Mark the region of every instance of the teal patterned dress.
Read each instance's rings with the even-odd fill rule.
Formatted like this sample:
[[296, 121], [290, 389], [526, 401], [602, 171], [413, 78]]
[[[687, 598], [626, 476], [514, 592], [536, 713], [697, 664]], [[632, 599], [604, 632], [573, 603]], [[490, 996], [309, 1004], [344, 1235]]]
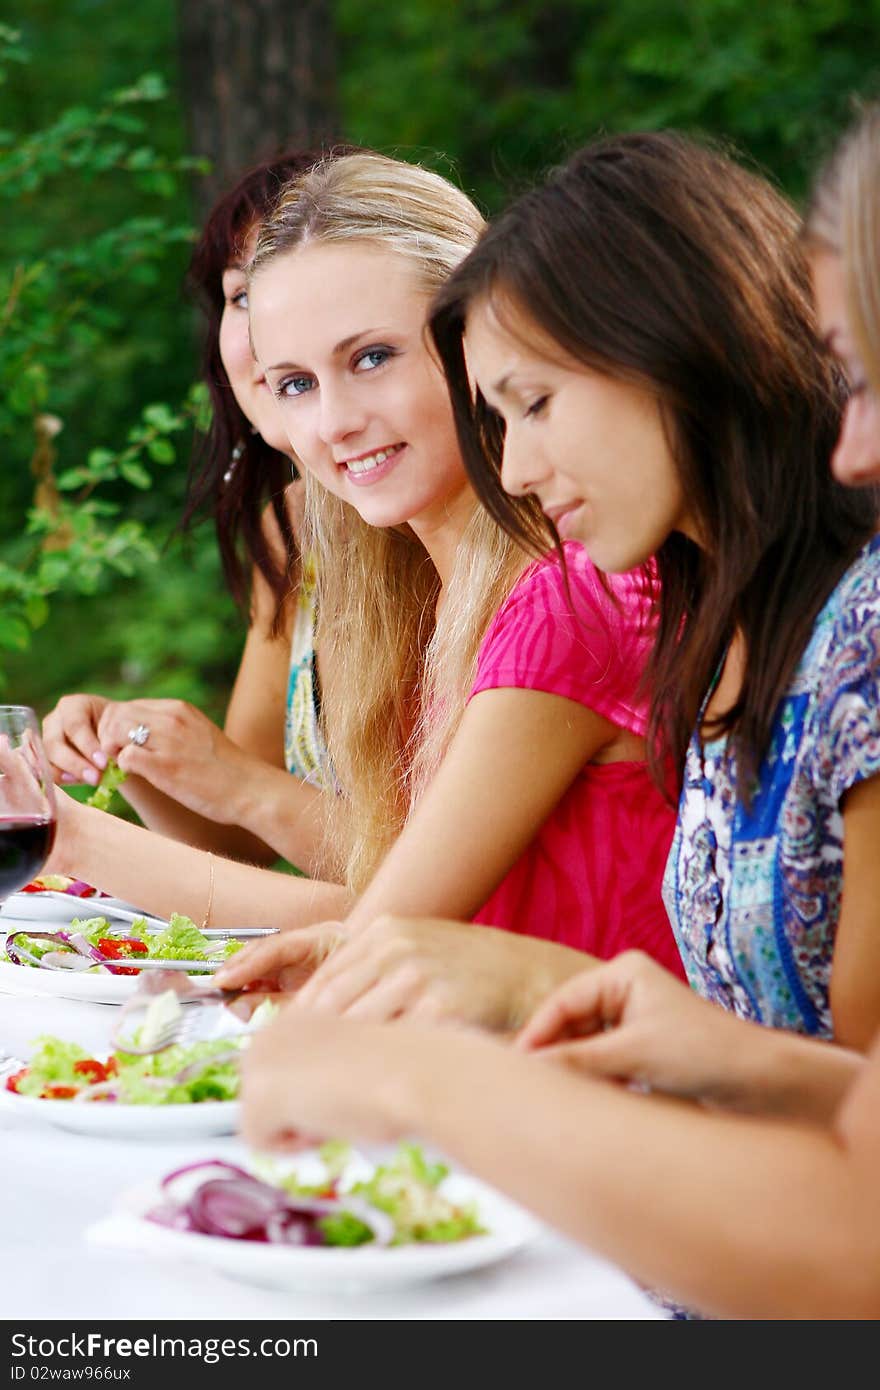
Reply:
[[334, 784], [329, 757], [320, 728], [319, 697], [315, 645], [316, 608], [315, 568], [309, 559], [304, 559], [293, 625], [284, 735], [285, 764], [289, 772], [310, 784], [325, 789], [334, 789]]
[[736, 758], [727, 738], [703, 741], [695, 734], [688, 749], [677, 827], [664, 878], [664, 899], [692, 988], [746, 1019], [824, 1038], [832, 1035], [829, 991], [832, 957], [841, 904], [843, 873], [843, 821], [840, 806], [847, 789], [880, 773], [880, 537], [873, 537], [841, 579], [818, 616], [807, 647], [777, 711], [769, 750], [759, 770], [757, 791], [749, 809], [736, 792]]

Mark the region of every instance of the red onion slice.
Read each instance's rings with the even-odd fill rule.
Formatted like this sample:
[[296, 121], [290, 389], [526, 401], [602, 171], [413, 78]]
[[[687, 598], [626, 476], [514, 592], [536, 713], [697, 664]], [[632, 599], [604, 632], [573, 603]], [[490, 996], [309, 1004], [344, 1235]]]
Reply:
[[198, 1060], [189, 1064], [178, 1072], [173, 1078], [174, 1084], [182, 1084], [190, 1081], [213, 1065], [218, 1065], [239, 1060], [241, 1055], [240, 1049], [228, 1049]]
[[284, 1206], [284, 1193], [254, 1179], [227, 1178], [211, 1180], [200, 1185], [187, 1204], [188, 1213], [195, 1229], [207, 1234], [236, 1238], [265, 1239], [266, 1222]]
[[13, 964], [20, 966], [26, 963], [49, 969], [60, 967], [50, 964], [43, 966], [43, 958], [36, 957], [25, 947], [14, 944], [19, 936], [23, 936], [35, 940], [45, 941], [65, 947], [71, 952], [86, 958], [94, 964], [100, 965], [112, 973], [116, 973], [116, 968], [111, 961], [95, 948], [79, 933], [69, 933], [65, 931], [49, 932], [20, 929], [7, 935], [5, 946], [7, 955]]
[[97, 1101], [118, 1101], [118, 1090], [116, 1081], [103, 1081], [93, 1083], [79, 1090], [73, 1099], [75, 1103]]
[[195, 1173], [201, 1172], [219, 1174], [243, 1178], [253, 1177], [247, 1170], [223, 1160], [201, 1160], [180, 1167], [165, 1176], [161, 1182], [161, 1187], [166, 1197], [173, 1197], [172, 1190], [175, 1186], [182, 1186], [179, 1180], [186, 1178]]
[[[161, 1184], [166, 1200], [147, 1216], [160, 1224], [213, 1236], [292, 1245], [325, 1245], [326, 1240], [318, 1223], [322, 1216], [347, 1212], [364, 1223], [372, 1234], [372, 1244], [386, 1248], [392, 1241], [396, 1232], [392, 1218], [356, 1194], [342, 1194], [334, 1198], [298, 1196], [258, 1179], [245, 1170], [221, 1160], [211, 1160], [184, 1166], [168, 1175]], [[174, 1199], [170, 1189], [182, 1179], [199, 1172], [211, 1174], [184, 1198]]]

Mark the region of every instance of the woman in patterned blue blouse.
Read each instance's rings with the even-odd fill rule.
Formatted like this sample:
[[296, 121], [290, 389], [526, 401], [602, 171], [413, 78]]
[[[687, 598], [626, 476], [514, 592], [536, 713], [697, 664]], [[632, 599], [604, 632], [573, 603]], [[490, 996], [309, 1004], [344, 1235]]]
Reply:
[[[499, 218], [439, 296], [433, 328], [452, 386], [471, 475], [496, 517], [515, 529], [520, 518], [510, 494], [535, 493], [564, 536], [581, 540], [597, 566], [616, 573], [656, 555], [661, 582], [659, 635], [651, 670], [654, 733], [672, 753], [683, 777], [678, 826], [666, 873], [664, 897], [692, 987], [743, 1017], [864, 1048], [880, 1022], [880, 618], [880, 544], [876, 496], [840, 486], [829, 470], [843, 402], [843, 382], [817, 338], [806, 263], [795, 213], [769, 185], [718, 153], [670, 133], [609, 138], [584, 148], [542, 188], [522, 197]], [[463, 363], [466, 343], [468, 369], [503, 430], [482, 428]]]

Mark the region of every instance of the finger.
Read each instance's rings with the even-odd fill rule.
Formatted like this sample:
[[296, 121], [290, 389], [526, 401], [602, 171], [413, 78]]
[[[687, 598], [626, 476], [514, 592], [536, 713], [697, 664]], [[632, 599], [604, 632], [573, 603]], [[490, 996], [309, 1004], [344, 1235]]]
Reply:
[[99, 721], [97, 733], [103, 750], [118, 761], [118, 756], [122, 751], [132, 747], [128, 734], [139, 725], [145, 725], [154, 735], [161, 727], [163, 722], [161, 710], [147, 708], [148, 701], [131, 702], [108, 704]]
[[376, 1023], [385, 1023], [404, 1017], [413, 1016], [423, 996], [423, 983], [407, 971], [395, 971], [366, 989], [344, 1012], [347, 1018]]
[[573, 1069], [592, 1076], [610, 1079], [629, 1079], [637, 1067], [637, 1059], [630, 1039], [617, 1031], [596, 1033], [588, 1038], [551, 1045], [540, 1050], [541, 1059], [567, 1065]]
[[246, 1107], [242, 1116], [242, 1132], [245, 1142], [253, 1149], [260, 1152], [275, 1152], [294, 1153], [317, 1146], [321, 1141], [320, 1136], [309, 1136], [296, 1129], [278, 1124], [270, 1118], [264, 1123], [262, 1116], [252, 1116]]
[[[407, 1010], [407, 1017], [413, 1021], [433, 1026], [452, 1024], [462, 1028], [468, 1026], [463, 1019], [461, 1007], [457, 1008], [435, 988], [429, 988], [418, 997]], [[476, 1035], [485, 1036], [484, 1029], [471, 1025]]]
[[574, 977], [554, 992], [536, 1012], [522, 1030], [515, 1045], [522, 1050], [532, 1050], [558, 1042], [568, 1037], [587, 1036], [600, 1030], [619, 1015], [619, 991], [614, 977], [607, 968], [597, 968]]
[[96, 785], [100, 778], [100, 773], [106, 765], [107, 758], [100, 746], [90, 708], [81, 702], [76, 702], [65, 715], [63, 721], [56, 712], [48, 717], [44, 726], [44, 746], [53, 769], [59, 778], [65, 773], [75, 781]]
[[291, 966], [301, 966], [311, 960], [320, 949], [310, 928], [303, 928], [253, 942], [234, 954], [215, 974], [214, 979], [217, 985], [225, 989], [233, 989], [260, 980], [270, 980], [274, 982], [283, 968]]
[[309, 982], [298, 992], [297, 1003], [300, 1007], [315, 1012], [339, 1016], [347, 1012], [357, 1000], [369, 990], [374, 988], [382, 976], [381, 962], [367, 956], [359, 955], [346, 944], [316, 971]]
[[376, 952], [364, 951], [359, 937], [350, 938], [341, 927], [334, 935], [331, 949], [326, 950], [323, 959], [318, 962], [311, 979], [301, 988], [299, 1002], [310, 1008], [321, 993], [337, 979], [347, 977], [351, 970], [366, 962], [370, 971], [375, 972], [376, 963], [380, 958]]
[[271, 1065], [263, 1071], [255, 1071], [252, 1066], [243, 1077], [241, 1092], [241, 1128], [245, 1142], [254, 1149], [260, 1151], [295, 1151], [310, 1144], [307, 1137], [287, 1116], [280, 1113], [279, 1097], [276, 1090], [277, 1084], [276, 1069]]
[[159, 751], [155, 744], [152, 750], [148, 745], [139, 746], [127, 740], [118, 748], [112, 743], [106, 746], [116, 750], [110, 754], [115, 757], [117, 764], [126, 775], [140, 777], [160, 790], [169, 790], [169, 786], [180, 776], [181, 771], [180, 764]]

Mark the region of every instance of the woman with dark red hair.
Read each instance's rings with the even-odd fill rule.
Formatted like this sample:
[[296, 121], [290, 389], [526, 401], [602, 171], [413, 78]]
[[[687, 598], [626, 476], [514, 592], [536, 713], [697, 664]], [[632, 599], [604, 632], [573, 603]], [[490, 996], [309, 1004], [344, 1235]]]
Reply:
[[331, 775], [319, 725], [319, 686], [314, 640], [314, 581], [297, 541], [301, 485], [273, 399], [253, 358], [249, 338], [245, 269], [261, 226], [283, 185], [314, 164], [318, 152], [288, 153], [249, 170], [214, 207], [193, 252], [188, 278], [206, 316], [202, 373], [213, 405], [211, 426], [193, 458], [184, 525], [206, 509], [213, 514], [225, 577], [238, 603], [249, 601], [250, 627], [222, 731], [194, 706], [172, 699], [141, 699], [119, 702], [87, 694], [66, 695], [44, 721], [46, 747], [59, 782], [96, 784], [107, 761], [133, 744], [148, 755], [124, 784], [124, 795], [148, 827], [196, 846], [253, 862], [270, 863], [281, 854], [311, 874], [318, 869], [323, 827], [319, 794]]

